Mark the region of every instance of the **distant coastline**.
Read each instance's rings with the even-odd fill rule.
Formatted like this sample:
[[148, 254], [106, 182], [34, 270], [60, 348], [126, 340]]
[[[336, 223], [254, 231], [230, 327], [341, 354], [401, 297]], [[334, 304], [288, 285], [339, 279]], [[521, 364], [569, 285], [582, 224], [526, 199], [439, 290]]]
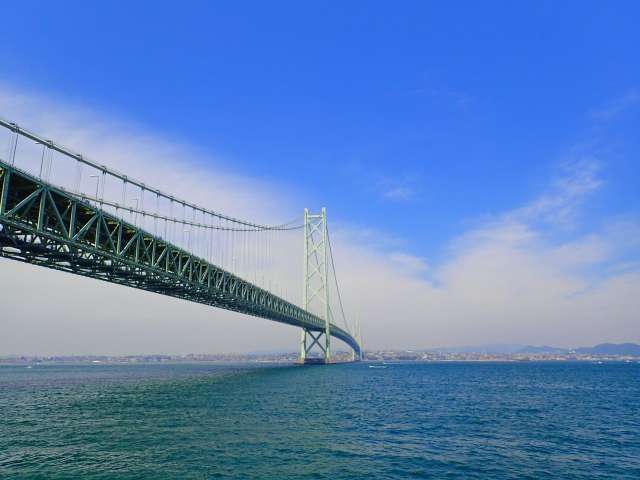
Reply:
[[[414, 349], [397, 349], [367, 350], [364, 355], [364, 361], [416, 361], [423, 362], [468, 361], [484, 362], [497, 361], [511, 361], [515, 362], [532, 361], [640, 361], [640, 345], [633, 343], [614, 344], [607, 343], [589, 347], [583, 347], [572, 349], [546, 346], [506, 345], [488, 345], [418, 350]], [[295, 363], [299, 354], [292, 352], [270, 352], [268, 353], [234, 353], [167, 355], [161, 354], [139, 355], [56, 355], [50, 356], [28, 355], [9, 355], [0, 357], [0, 364], [67, 364], [71, 363], [100, 364], [127, 364], [150, 363], [193, 362], [228, 363]], [[335, 352], [334, 358], [337, 362], [350, 360], [350, 355], [346, 352]]]

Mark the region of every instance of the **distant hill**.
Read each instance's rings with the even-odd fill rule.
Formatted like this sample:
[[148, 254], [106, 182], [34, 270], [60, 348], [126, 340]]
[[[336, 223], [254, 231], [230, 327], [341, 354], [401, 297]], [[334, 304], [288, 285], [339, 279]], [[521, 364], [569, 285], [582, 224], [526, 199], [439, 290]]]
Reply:
[[494, 344], [430, 349], [427, 351], [442, 353], [465, 354], [505, 355], [524, 354], [567, 354], [573, 352], [586, 355], [609, 355], [640, 356], [640, 345], [632, 343], [615, 344], [605, 343], [590, 347], [584, 347], [573, 349], [545, 345], [541, 346], [514, 344]]
[[617, 355], [640, 356], [640, 345], [632, 343], [613, 344], [609, 343], [603, 343], [605, 344], [600, 344], [593, 347], [588, 347], [576, 348], [575, 351], [577, 353], [591, 355]]

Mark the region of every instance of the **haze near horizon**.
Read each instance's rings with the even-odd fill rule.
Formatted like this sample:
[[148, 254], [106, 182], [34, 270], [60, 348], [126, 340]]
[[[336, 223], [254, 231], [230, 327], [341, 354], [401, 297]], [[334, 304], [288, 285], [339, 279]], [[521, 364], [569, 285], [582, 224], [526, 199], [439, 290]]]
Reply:
[[[274, 224], [301, 216], [302, 209], [327, 207], [337, 269], [347, 316], [360, 319], [366, 348], [425, 348], [486, 344], [582, 346], [640, 341], [640, 204], [639, 181], [640, 70], [635, 47], [640, 41], [633, 15], [639, 7], [585, 2], [546, 3], [512, 6], [494, 3], [465, 9], [409, 2], [399, 9], [380, 3], [353, 5], [251, 4], [251, 8], [195, 2], [190, 10], [158, 5], [150, 22], [144, 4], [128, 6], [124, 16], [118, 4], [89, 5], [72, 1], [64, 12], [49, 3], [24, 2], [4, 6], [8, 21], [0, 55], [0, 116], [159, 188], [239, 218]], [[296, 349], [298, 330], [264, 320], [10, 261], [0, 258], [0, 355], [195, 353]], [[295, 300], [300, 296], [302, 257], [285, 266], [280, 288]]]

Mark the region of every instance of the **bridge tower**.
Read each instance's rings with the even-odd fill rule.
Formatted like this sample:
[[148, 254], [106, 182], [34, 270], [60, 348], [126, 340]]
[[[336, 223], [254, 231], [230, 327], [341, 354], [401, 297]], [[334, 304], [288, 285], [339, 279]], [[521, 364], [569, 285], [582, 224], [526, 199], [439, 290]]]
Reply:
[[[331, 359], [328, 273], [328, 239], [326, 209], [322, 207], [321, 214], [310, 214], [307, 208], [304, 212], [304, 267], [303, 290], [303, 308], [315, 314], [325, 321], [325, 327], [323, 331], [313, 332], [305, 328], [302, 329], [301, 337], [300, 358], [300, 363], [330, 363]], [[321, 358], [309, 356], [315, 346], [321, 353]]]

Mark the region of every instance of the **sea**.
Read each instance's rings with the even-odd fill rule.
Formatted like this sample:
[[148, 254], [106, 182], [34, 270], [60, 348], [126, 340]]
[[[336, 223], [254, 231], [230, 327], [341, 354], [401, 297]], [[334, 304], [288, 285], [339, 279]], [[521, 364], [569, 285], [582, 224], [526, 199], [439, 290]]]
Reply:
[[640, 362], [445, 362], [441, 363], [359, 363], [313, 366], [262, 364], [227, 365], [203, 363], [44, 365], [0, 366], [0, 479], [537, 479], [640, 479]]

